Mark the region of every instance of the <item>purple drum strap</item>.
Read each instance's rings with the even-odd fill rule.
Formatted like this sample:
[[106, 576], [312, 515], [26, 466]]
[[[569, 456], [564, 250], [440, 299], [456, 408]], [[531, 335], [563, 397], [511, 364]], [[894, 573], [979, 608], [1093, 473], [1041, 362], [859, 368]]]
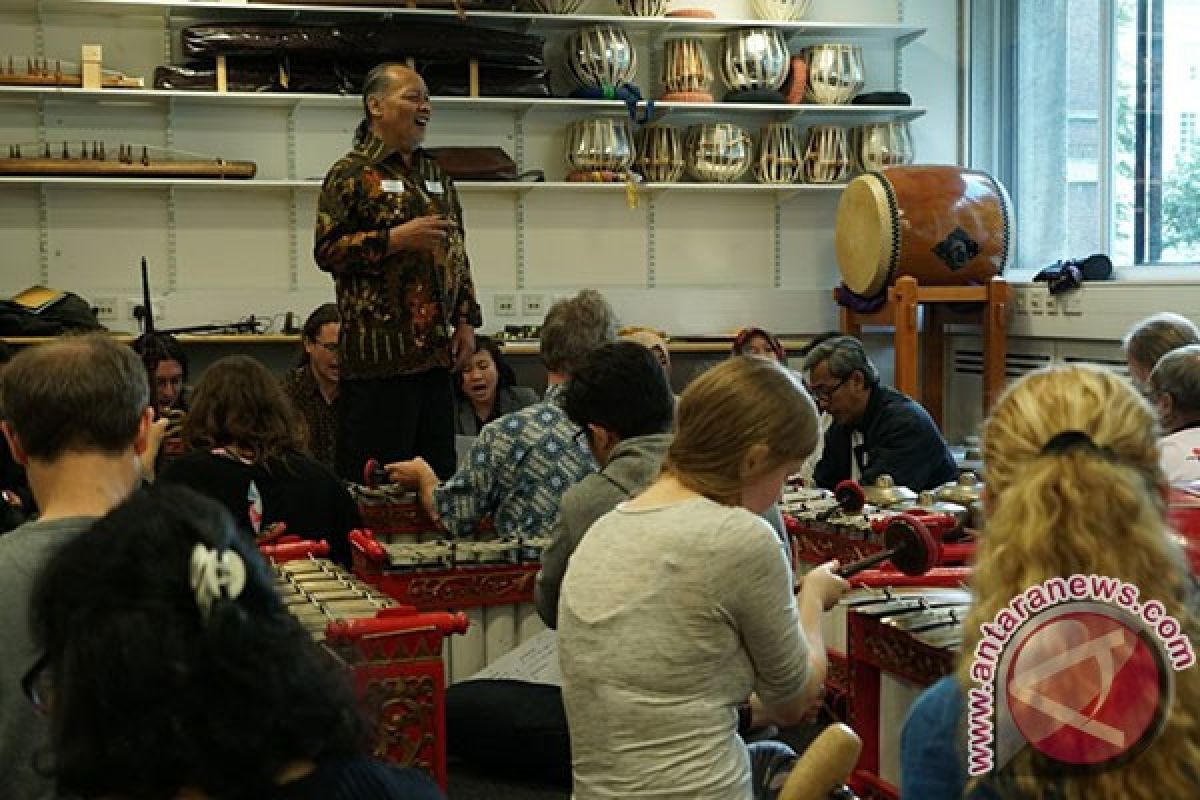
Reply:
[[886, 303], [887, 297], [886, 290], [882, 293], [873, 297], [868, 297], [855, 293], [842, 282], [835, 290], [835, 300], [840, 305], [858, 313], [871, 313], [877, 311]]

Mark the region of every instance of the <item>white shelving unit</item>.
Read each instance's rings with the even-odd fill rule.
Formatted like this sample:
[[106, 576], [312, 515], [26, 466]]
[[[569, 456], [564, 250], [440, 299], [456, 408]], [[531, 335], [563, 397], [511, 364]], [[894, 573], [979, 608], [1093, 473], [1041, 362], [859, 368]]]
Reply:
[[[209, 265], [213, 230], [227, 224], [236, 237], [251, 218], [263, 228], [256, 268], [286, 252], [286, 276], [275, 288], [286, 292], [309, 291], [322, 280], [311, 263], [309, 240], [320, 175], [349, 145], [349, 136], [362, 110], [359, 96], [310, 93], [32, 87], [0, 87], [0, 134], [24, 130], [56, 150], [60, 142], [103, 141], [111, 150], [121, 143], [170, 148], [259, 163], [259, 176], [252, 180], [52, 177], [0, 177], [0, 207], [34, 208], [28, 217], [37, 227], [38, 279], [61, 285], [60, 266], [78, 243], [73, 227], [92, 205], [104, 212], [128, 206], [132, 215], [161, 219], [161, 232], [148, 220], [138, 229], [149, 239], [160, 239], [163, 256], [155, 287], [169, 294], [194, 287], [193, 263]], [[544, 169], [547, 182], [460, 182], [477, 280], [499, 292], [545, 287], [551, 258], [561, 258], [564, 247], [574, 250], [595, 274], [603, 257], [593, 241], [602, 230], [623, 241], [621, 256], [641, 259], [642, 269], [625, 264], [599, 281], [563, 275], [562, 285], [606, 284], [654, 289], [669, 272], [677, 282], [683, 270], [663, 259], [705, 259], [713, 249], [677, 247], [690, 223], [699, 235], [721, 236], [727, 218], [729, 229], [727, 286], [740, 289], [749, 271], [756, 287], [781, 287], [792, 218], [816, 210], [826, 220], [844, 184], [705, 184], [688, 182], [637, 185], [638, 211], [629, 210], [626, 185], [566, 182], [561, 141], [566, 122], [583, 116], [628, 114], [623, 102], [550, 97], [433, 97], [435, 115], [429, 145], [499, 145], [511, 152], [521, 170]], [[180, 61], [179, 29], [199, 22], [250, 21], [297, 23], [414, 19], [452, 22], [460, 17], [451, 9], [199, 0], [6, 0], [0, 10], [0, 27], [11, 19], [28, 28], [31, 57], [75, 59], [78, 40], [105, 45], [105, 65], [152, 81], [152, 65]], [[545, 36], [551, 69], [553, 43], [580, 26], [608, 23], [624, 27], [644, 53], [638, 84], [655, 96], [662, 39], [683, 34], [717, 39], [730, 30], [754, 26], [779, 29], [793, 50], [820, 41], [856, 41], [876, 61], [866, 89], [902, 89], [902, 51], [926, 32], [926, 27], [895, 22], [776, 22], [739, 18], [644, 18], [602, 14], [551, 15], [517, 12], [467, 11], [465, 23]], [[638, 111], [651, 110], [653, 119], [681, 126], [713, 120], [735, 121], [755, 133], [765, 123], [856, 125], [879, 120], [919, 120], [929, 110], [922, 106], [641, 102]], [[721, 286], [718, 267], [701, 264], [697, 286]], [[0, 57], [12, 55], [19, 66], [26, 52], [6, 50], [0, 32]], [[774, 262], [747, 270], [737, 260], [764, 258]], [[757, 228], [750, 251], [734, 242]], [[581, 227], [579, 236], [560, 229], [573, 221]], [[897, 17], [904, 20], [904, 0], [896, 0]], [[844, 0], [864, 6], [881, 0]]]
[[[88, 188], [127, 188], [148, 190], [185, 189], [227, 190], [232, 192], [251, 191], [298, 190], [319, 191], [322, 182], [313, 180], [146, 178], [120, 177], [26, 176], [0, 176], [0, 186], [58, 186]], [[669, 192], [714, 193], [752, 193], [771, 194], [787, 197], [805, 193], [839, 192], [845, 187], [844, 183], [767, 185], [751, 183], [636, 183], [638, 194], [659, 194]], [[628, 184], [617, 183], [551, 181], [461, 181], [455, 184], [461, 193], [495, 192], [521, 194], [532, 192], [552, 192], [625, 193]]]
[[[7, 96], [14, 98], [31, 97], [44, 101], [89, 103], [114, 106], [159, 106], [172, 102], [203, 104], [240, 103], [256, 107], [308, 105], [359, 109], [362, 101], [358, 96], [306, 93], [139, 89], [108, 89], [90, 90], [67, 87], [32, 87], [0, 86], [0, 102]], [[810, 118], [849, 124], [876, 119], [913, 120], [924, 114], [925, 109], [919, 106], [786, 104], [651, 102], [643, 101], [637, 104], [639, 112], [652, 109], [655, 120], [676, 116], [768, 116], [784, 122]], [[524, 114], [539, 112], [572, 112], [627, 114], [627, 106], [619, 101], [566, 98], [522, 98], [441, 96], [430, 98], [434, 107], [441, 110], [472, 109], [514, 112]]]

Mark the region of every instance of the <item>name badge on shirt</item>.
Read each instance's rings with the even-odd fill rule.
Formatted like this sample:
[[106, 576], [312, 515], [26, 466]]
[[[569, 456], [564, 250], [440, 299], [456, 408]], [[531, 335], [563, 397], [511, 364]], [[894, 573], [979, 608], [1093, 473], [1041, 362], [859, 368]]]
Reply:
[[425, 180], [425, 186], [427, 191], [434, 194], [443, 194], [444, 190], [441, 182], [434, 180]]
[[405, 190], [404, 182], [400, 180], [384, 180], [381, 182], [384, 192], [404, 194]]

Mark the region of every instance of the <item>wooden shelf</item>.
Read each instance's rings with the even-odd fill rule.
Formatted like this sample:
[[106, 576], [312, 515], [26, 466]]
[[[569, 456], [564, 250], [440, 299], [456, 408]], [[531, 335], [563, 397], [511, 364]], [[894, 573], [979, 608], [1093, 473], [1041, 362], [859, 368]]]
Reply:
[[[0, 101], [25, 99], [52, 102], [83, 102], [104, 106], [164, 106], [176, 102], [192, 104], [231, 104], [255, 107], [307, 106], [344, 107], [357, 113], [361, 111], [361, 99], [356, 95], [268, 92], [221, 92], [198, 90], [125, 89], [86, 89], [63, 87], [0, 86]], [[654, 120], [676, 117], [716, 117], [765, 116], [778, 120], [799, 121], [807, 117], [852, 123], [881, 118], [910, 121], [926, 114], [926, 109], [919, 106], [719, 103], [653, 102]], [[520, 113], [576, 113], [623, 115], [628, 113], [624, 102], [557, 97], [545, 98], [440, 96], [431, 99], [435, 111], [478, 110], [510, 111]], [[637, 106], [644, 111], [649, 105], [644, 101]]]
[[[267, 345], [298, 344], [300, 340], [299, 334], [290, 335], [280, 334], [181, 334], [175, 337], [183, 344], [213, 344], [222, 345], [245, 344]], [[59, 337], [9, 337], [0, 337], [0, 341], [10, 344], [21, 346], [35, 345], [52, 341]], [[123, 332], [112, 332], [113, 337], [124, 343], [130, 343], [136, 339], [138, 334]]]
[[[0, 176], [0, 186], [31, 187], [61, 187], [95, 189], [127, 189], [140, 190], [201, 189], [227, 191], [284, 191], [291, 190], [318, 191], [321, 186], [321, 180], [284, 180], [262, 179], [242, 180], [218, 179], [34, 176]], [[681, 183], [638, 183], [638, 194], [693, 193], [728, 193], [773, 194], [785, 199], [798, 195], [840, 192], [846, 184], [790, 184], [772, 185], [749, 183]], [[559, 181], [541, 182], [519, 181], [460, 181], [454, 185], [463, 194], [481, 192], [517, 193], [542, 192], [625, 193], [626, 183], [596, 183]]]
[[[300, 335], [269, 334], [182, 334], [175, 337], [184, 345], [294, 345], [300, 342]], [[674, 354], [728, 354], [732, 348], [733, 336], [725, 338], [718, 337], [704, 341], [672, 341], [668, 343], [668, 350]], [[520, 356], [537, 356], [540, 351], [538, 343], [532, 340], [510, 340], [502, 342], [505, 355]], [[0, 341], [17, 346], [27, 346], [51, 341], [58, 337], [0, 337]], [[788, 337], [781, 340], [786, 351], [795, 351], [807, 345], [808, 339]], [[115, 332], [113, 336], [119, 341], [129, 343], [136, 339], [136, 334]]]

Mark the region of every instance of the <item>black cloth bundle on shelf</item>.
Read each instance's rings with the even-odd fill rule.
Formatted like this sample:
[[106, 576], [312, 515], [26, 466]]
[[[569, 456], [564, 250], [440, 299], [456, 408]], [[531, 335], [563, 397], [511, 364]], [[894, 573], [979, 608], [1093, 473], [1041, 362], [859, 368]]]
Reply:
[[877, 91], [856, 95], [851, 102], [855, 105], [884, 105], [907, 106], [913, 105], [911, 96], [904, 92], [898, 91]]
[[[250, 92], [294, 92], [360, 95], [363, 80], [371, 65], [353, 64], [342, 58], [316, 59], [300, 59], [283, 56], [252, 57], [232, 56], [227, 59], [227, 87], [229, 91]], [[550, 97], [549, 69], [542, 67], [525, 67], [484, 63], [479, 66], [479, 91], [482, 96]], [[214, 91], [217, 85], [215, 61], [193, 61], [185, 64], [161, 66], [155, 69], [154, 84], [155, 89]], [[469, 72], [466, 60], [458, 63], [415, 64], [434, 96], [469, 96]]]
[[[334, 59], [303, 60], [285, 57], [250, 57], [234, 56], [227, 59], [227, 87], [229, 91], [248, 92], [294, 92], [355, 94], [359, 92], [365, 74], [360, 68], [348, 66]], [[154, 88], [170, 90], [215, 90], [217, 85], [215, 59], [156, 67], [154, 75]]]
[[[512, 0], [418, 0], [415, 5], [419, 8], [442, 9], [449, 9], [460, 8], [465, 11], [474, 11], [483, 10], [497, 12], [503, 12], [512, 11], [514, 7]], [[359, 7], [368, 6], [389, 6], [394, 7], [400, 4], [393, 0], [340, 0], [289, 0], [292, 5], [313, 5], [332, 6], [345, 5]]]
[[219, 55], [275, 55], [340, 57], [373, 64], [386, 60], [400, 60], [410, 57], [423, 62], [463, 62], [469, 57], [493, 64], [544, 68], [544, 38], [537, 36], [476, 26], [456, 21], [409, 21], [400, 22], [336, 23], [298, 25], [245, 23], [205, 24], [186, 27], [182, 31], [183, 53], [192, 58], [210, 58]]

